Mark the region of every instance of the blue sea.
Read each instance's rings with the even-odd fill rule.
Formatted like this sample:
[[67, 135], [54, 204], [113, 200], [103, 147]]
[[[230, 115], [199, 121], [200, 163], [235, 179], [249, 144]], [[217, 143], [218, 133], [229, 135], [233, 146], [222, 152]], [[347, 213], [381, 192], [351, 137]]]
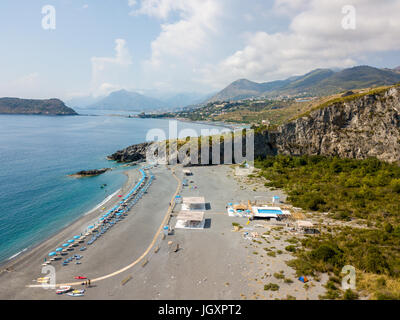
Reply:
[[[101, 203], [104, 199], [118, 190], [123, 184], [126, 178], [121, 168], [96, 177], [80, 179], [71, 178], [67, 175], [82, 170], [119, 166], [114, 162], [106, 160], [106, 156], [130, 145], [145, 141], [148, 130], [155, 128], [163, 129], [168, 135], [169, 121], [158, 119], [137, 119], [114, 115], [118, 112], [77, 110], [79, 113], [87, 115], [62, 117], [23, 115], [0, 115], [0, 262], [4, 262], [51, 236]], [[178, 130], [194, 128], [199, 136], [201, 128], [216, 128], [208, 125], [183, 122], [178, 122]], [[100, 188], [102, 184], [108, 184], [105, 189]], [[120, 115], [128, 114], [119, 112]]]

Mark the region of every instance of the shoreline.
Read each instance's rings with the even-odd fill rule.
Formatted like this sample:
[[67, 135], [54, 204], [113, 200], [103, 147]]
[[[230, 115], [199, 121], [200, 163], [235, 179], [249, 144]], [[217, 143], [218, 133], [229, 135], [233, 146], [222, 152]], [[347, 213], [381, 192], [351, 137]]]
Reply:
[[[6, 258], [0, 262], [0, 277], [5, 269], [12, 268], [20, 260], [31, 252], [35, 250], [43, 244], [48, 241], [54, 237], [59, 233], [62, 232], [89, 215], [100, 208], [102, 205], [106, 205], [112, 198], [117, 193], [121, 191], [128, 185], [129, 176], [124, 170], [123, 174], [127, 175], [128, 177], [124, 184], [114, 193], [106, 198], [100, 203], [95, 206], [91, 209], [63, 226], [57, 231], [51, 234], [47, 237], [36, 244], [27, 247]], [[182, 119], [170, 118], [165, 118], [161, 120], [175, 120], [180, 122], [209, 125], [217, 127], [227, 128], [233, 131], [238, 128], [232, 125], [221, 123], [214, 123], [207, 121], [195, 121]], [[84, 177], [77, 177], [76, 174], [72, 174], [67, 177], [76, 178], [86, 178]], [[82, 116], [79, 113], [73, 116]], [[89, 116], [98, 116], [96, 115], [86, 115]], [[130, 171], [135, 169], [127, 169]], [[114, 169], [111, 167], [110, 171]], [[120, 116], [124, 117], [123, 115]]]
[[0, 277], [8, 269], [12, 269], [26, 260], [31, 256], [35, 254], [50, 243], [56, 240], [57, 236], [69, 231], [75, 230], [79, 224], [83, 224], [90, 223], [91, 220], [96, 219], [95, 213], [104, 206], [107, 207], [112, 207], [112, 202], [119, 201], [119, 197], [111, 201], [119, 193], [133, 186], [138, 176], [136, 167], [124, 171], [123, 173], [127, 178], [121, 187], [98, 204], [88, 211], [84, 212], [80, 216], [66, 224], [57, 231], [36, 244], [29, 246], [0, 262]]

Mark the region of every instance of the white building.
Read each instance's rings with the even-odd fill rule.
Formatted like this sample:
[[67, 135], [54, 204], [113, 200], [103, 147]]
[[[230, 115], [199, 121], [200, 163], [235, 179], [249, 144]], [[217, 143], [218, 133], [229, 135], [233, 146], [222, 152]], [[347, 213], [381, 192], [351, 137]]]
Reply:
[[177, 221], [175, 227], [177, 229], [203, 229], [205, 224], [204, 213], [205, 212], [193, 211], [180, 211], [176, 219]]

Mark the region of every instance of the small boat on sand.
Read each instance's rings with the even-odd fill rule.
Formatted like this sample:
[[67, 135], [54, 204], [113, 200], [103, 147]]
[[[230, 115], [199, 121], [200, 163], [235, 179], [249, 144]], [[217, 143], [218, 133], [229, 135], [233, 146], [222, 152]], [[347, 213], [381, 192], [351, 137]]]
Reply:
[[79, 290], [73, 290], [72, 292], [68, 292], [67, 295], [75, 297], [84, 296], [84, 294], [85, 290], [83, 289]]
[[56, 290], [56, 294], [61, 295], [61, 294], [69, 292], [71, 290], [71, 286], [61, 286], [60, 288]]

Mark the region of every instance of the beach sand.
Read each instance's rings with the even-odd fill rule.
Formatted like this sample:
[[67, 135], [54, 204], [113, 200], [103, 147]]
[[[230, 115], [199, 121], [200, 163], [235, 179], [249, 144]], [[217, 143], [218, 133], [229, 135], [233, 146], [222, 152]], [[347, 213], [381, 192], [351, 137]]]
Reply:
[[[93, 283], [92, 287], [87, 289], [84, 297], [55, 296], [54, 290], [25, 287], [41, 275], [41, 264], [45, 255], [74, 234], [84, 224], [90, 220], [88, 216], [70, 226], [54, 238], [50, 239], [34, 250], [14, 262], [14, 271], [0, 274], [0, 299], [184, 299], [281, 299], [290, 295], [300, 299], [315, 299], [326, 290], [322, 289], [323, 279], [319, 282], [311, 281], [307, 289], [295, 276], [295, 271], [286, 265], [285, 261], [294, 258], [283, 248], [289, 244], [284, 241], [292, 236], [285, 231], [275, 230], [273, 223], [254, 221], [245, 226], [247, 219], [227, 216], [226, 203], [260, 199], [271, 199], [273, 195], [278, 195], [284, 200], [284, 193], [243, 184], [235, 178], [231, 167], [226, 165], [190, 168], [195, 175], [188, 177], [191, 187], [184, 187], [180, 195], [185, 196], [204, 196], [210, 207], [205, 213], [207, 227], [203, 230], [187, 230], [177, 229], [163, 240], [161, 236], [156, 236], [168, 209], [169, 204], [178, 186], [178, 182], [172, 174], [172, 169], [161, 165], [151, 170], [156, 177], [147, 194], [132, 208], [131, 214], [112, 228], [85, 251], [81, 253], [84, 257], [81, 265], [71, 264], [65, 267], [60, 266], [60, 262], [56, 263], [57, 283], [75, 282], [74, 276], [83, 275], [93, 279], [109, 275], [105, 279]], [[262, 238], [257, 239], [260, 243], [245, 239], [242, 232], [232, 232], [232, 222], [236, 222], [261, 234], [270, 231], [269, 244]], [[111, 274], [137, 261], [155, 239], [155, 243], [145, 258], [129, 269], [111, 276]], [[284, 283], [282, 279], [276, 279], [272, 275], [283, 270], [285, 277], [292, 279], [294, 283]], [[264, 285], [270, 282], [279, 284], [280, 290], [272, 292], [264, 290]], [[266, 255], [265, 247], [284, 252], [273, 258]], [[130, 172], [132, 182], [125, 185], [122, 194], [127, 191], [138, 173], [134, 170]], [[171, 218], [171, 228], [175, 225], [175, 215], [180, 211], [180, 205], [176, 205]], [[175, 174], [183, 180], [182, 167], [178, 166]], [[175, 245], [179, 244], [180, 250], [174, 252]], [[78, 284], [77, 289], [85, 287]]]

